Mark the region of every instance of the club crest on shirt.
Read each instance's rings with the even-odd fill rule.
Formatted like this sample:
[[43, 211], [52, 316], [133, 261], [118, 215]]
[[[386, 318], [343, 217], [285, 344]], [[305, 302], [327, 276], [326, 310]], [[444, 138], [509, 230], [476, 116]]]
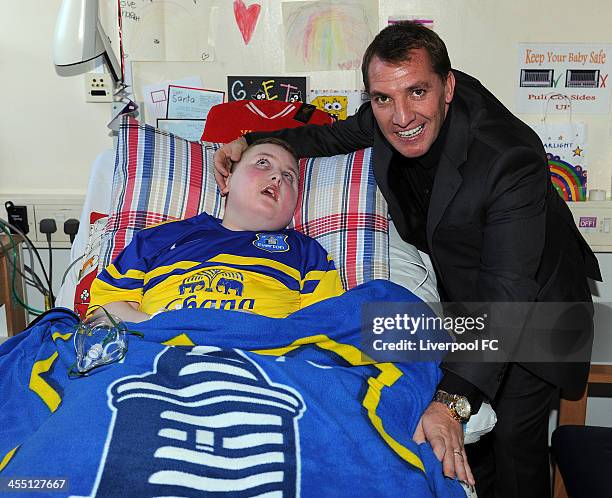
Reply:
[[290, 249], [287, 239], [287, 235], [278, 233], [258, 233], [256, 236], [256, 240], [253, 241], [253, 245], [258, 248], [270, 252], [286, 252]]

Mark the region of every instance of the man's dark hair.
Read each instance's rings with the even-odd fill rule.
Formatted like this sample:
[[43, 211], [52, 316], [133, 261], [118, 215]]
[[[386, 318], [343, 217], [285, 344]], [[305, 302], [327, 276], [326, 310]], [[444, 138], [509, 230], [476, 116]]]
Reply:
[[397, 64], [410, 60], [410, 50], [424, 48], [429, 54], [434, 72], [445, 82], [451, 67], [450, 61], [445, 44], [439, 36], [432, 30], [418, 23], [410, 21], [402, 21], [385, 28], [379, 32], [364, 53], [361, 70], [366, 91], [369, 91], [369, 79], [368, 74], [369, 66], [373, 58], [377, 57], [385, 62]]

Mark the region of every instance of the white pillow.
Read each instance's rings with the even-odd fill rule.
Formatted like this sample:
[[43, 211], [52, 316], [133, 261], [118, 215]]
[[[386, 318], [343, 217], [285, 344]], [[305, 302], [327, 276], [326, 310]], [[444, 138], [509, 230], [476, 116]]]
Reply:
[[408, 289], [427, 303], [435, 303], [440, 301], [435, 273], [429, 256], [425, 253], [418, 250], [415, 246], [404, 241], [399, 234], [391, 220], [389, 220], [389, 255], [390, 277], [391, 281]]
[[494, 427], [497, 421], [496, 413], [488, 402], [483, 402], [478, 412], [472, 416], [468, 422], [464, 427], [464, 444], [470, 444], [476, 442], [483, 436], [491, 431]]

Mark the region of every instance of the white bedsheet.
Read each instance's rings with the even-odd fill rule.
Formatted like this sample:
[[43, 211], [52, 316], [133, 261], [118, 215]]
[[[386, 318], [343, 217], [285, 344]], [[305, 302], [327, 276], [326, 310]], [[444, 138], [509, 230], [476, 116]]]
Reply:
[[[72, 263], [84, 254], [89, 235], [89, 218], [91, 212], [109, 213], [115, 157], [115, 150], [104, 150], [97, 156], [92, 165], [87, 192], [80, 218], [79, 230], [71, 247], [70, 262]], [[71, 267], [56, 297], [56, 305], [72, 309], [74, 301], [74, 295], [81, 265], [81, 260]]]

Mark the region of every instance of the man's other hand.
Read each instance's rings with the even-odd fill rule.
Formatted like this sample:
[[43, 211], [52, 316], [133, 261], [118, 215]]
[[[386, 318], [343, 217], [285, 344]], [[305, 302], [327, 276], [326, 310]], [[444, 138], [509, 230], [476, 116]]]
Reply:
[[460, 423], [452, 417], [446, 405], [438, 402], [431, 402], [418, 422], [413, 438], [418, 443], [429, 442], [438, 460], [442, 462], [444, 475], [451, 478], [456, 477], [474, 486], [475, 481], [467, 460], [463, 440], [463, 429]]
[[215, 179], [222, 196], [226, 195], [228, 191], [226, 181], [230, 171], [232, 163], [239, 161], [243, 152], [248, 146], [245, 138], [241, 137], [227, 144], [225, 144], [214, 153]]

